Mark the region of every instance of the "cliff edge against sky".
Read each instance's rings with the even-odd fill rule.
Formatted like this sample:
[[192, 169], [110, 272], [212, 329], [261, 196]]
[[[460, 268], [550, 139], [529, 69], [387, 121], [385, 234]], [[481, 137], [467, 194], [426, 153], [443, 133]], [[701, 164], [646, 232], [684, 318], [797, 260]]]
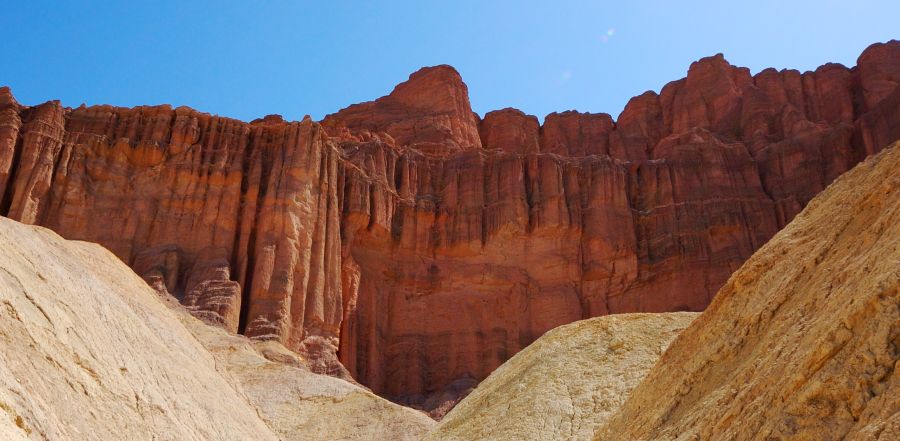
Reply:
[[287, 122], [274, 115], [247, 123], [185, 108], [92, 106], [69, 109], [54, 101], [31, 107], [18, 104], [7, 87], [0, 91], [0, 213], [21, 222], [45, 226], [68, 238], [97, 242], [109, 249], [159, 291], [171, 293], [203, 320], [253, 338], [277, 340], [304, 357], [314, 371], [357, 381], [384, 396], [422, 407], [433, 396], [463, 379], [479, 380], [549, 329], [584, 318], [612, 313], [702, 310], [734, 271], [841, 173], [900, 137], [900, 42], [893, 41], [866, 48], [853, 69], [830, 63], [810, 72], [764, 70], [754, 76], [717, 55], [692, 63], [686, 77], [632, 99], [615, 122], [608, 114], [553, 113], [542, 121], [511, 108], [490, 112], [481, 119], [470, 110], [466, 86], [451, 66], [423, 68], [386, 97], [349, 107], [320, 121]]

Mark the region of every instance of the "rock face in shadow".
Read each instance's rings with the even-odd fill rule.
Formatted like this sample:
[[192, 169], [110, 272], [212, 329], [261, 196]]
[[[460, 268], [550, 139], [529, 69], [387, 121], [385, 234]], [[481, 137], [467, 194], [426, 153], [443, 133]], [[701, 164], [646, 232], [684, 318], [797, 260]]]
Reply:
[[248, 123], [169, 106], [126, 108], [104, 106], [65, 108], [55, 101], [28, 108], [17, 103], [8, 89], [0, 88], [0, 213], [22, 222], [47, 226], [65, 237], [97, 242], [107, 247], [159, 291], [170, 292], [201, 319], [253, 338], [277, 340], [313, 362], [314, 371], [356, 380], [380, 394], [430, 411], [445, 406], [431, 397], [462, 381], [479, 380], [550, 328], [609, 313], [703, 310], [730, 274], [840, 174], [900, 136], [899, 42], [870, 46], [852, 69], [830, 63], [812, 72], [766, 70], [754, 75], [716, 55], [691, 64], [687, 77], [632, 99], [615, 122], [609, 115], [565, 112], [548, 115], [543, 123], [512, 108], [475, 116], [459, 73], [449, 66], [423, 68], [382, 99], [351, 106], [318, 122], [287, 122], [273, 115]]
[[896, 374], [900, 361], [900, 191], [900, 142], [847, 172], [808, 205], [802, 213], [757, 252], [728, 281], [705, 312], [677, 338], [615, 416], [597, 432], [596, 440], [639, 439], [731, 439], [900, 440], [900, 378]]
[[48, 230], [0, 218], [0, 353], [0, 436], [5, 440], [45, 439], [60, 440], [166, 439], [189, 440], [356, 440], [383, 439], [417, 440], [435, 424], [425, 414], [396, 405], [342, 380], [310, 372], [302, 359], [276, 342], [257, 342], [199, 322], [175, 302], [160, 296], [112, 254], [96, 244], [67, 241]]
[[521, 351], [497, 369], [453, 409], [425, 439], [430, 441], [505, 440], [590, 440], [596, 428], [614, 413], [643, 378], [674, 338], [699, 314], [688, 312], [647, 314], [618, 314], [584, 320], [555, 328]]

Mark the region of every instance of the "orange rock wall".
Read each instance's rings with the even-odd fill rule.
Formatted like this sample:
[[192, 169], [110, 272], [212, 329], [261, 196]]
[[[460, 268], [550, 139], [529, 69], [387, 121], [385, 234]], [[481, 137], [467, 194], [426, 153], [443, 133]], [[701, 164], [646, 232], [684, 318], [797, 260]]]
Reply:
[[583, 318], [618, 312], [702, 310], [732, 272], [838, 175], [900, 136], [900, 42], [870, 46], [852, 69], [830, 63], [812, 72], [764, 70], [756, 75], [728, 64], [720, 54], [691, 64], [687, 77], [632, 99], [616, 122], [608, 114], [554, 113], [539, 121], [512, 108], [491, 112], [481, 119], [471, 111], [465, 84], [450, 66], [424, 68], [384, 98], [352, 106], [317, 122], [285, 122], [275, 115], [247, 123], [168, 106], [127, 109], [107, 106], [67, 109], [52, 101], [32, 108], [17, 104], [8, 89], [0, 89], [0, 211], [11, 218], [52, 228], [66, 238], [96, 241], [108, 247], [158, 289], [170, 291], [202, 318], [253, 337], [278, 339], [306, 356], [317, 371], [354, 378], [381, 394], [418, 405], [463, 379], [479, 380], [548, 329]]
[[322, 127], [312, 122], [259, 121], [249, 124], [181, 108], [162, 106], [127, 109], [102, 106], [64, 110], [56, 101], [29, 108], [17, 106], [6, 89], [0, 128], [17, 128], [3, 145], [16, 145], [14, 154], [4, 154], [2, 163], [11, 164], [3, 201], [4, 214], [19, 221], [47, 226], [65, 237], [102, 243], [158, 289], [170, 291], [204, 319], [252, 336], [276, 338], [301, 351], [309, 337], [327, 338], [335, 348], [342, 316], [340, 264], [339, 152], [329, 147]]

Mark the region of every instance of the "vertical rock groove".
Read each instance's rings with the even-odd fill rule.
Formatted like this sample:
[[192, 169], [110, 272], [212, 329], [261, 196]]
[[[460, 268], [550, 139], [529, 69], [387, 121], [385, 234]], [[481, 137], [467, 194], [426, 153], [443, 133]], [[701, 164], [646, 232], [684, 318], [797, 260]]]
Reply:
[[488, 113], [482, 120], [470, 109], [466, 86], [451, 66], [423, 68], [383, 98], [349, 107], [320, 121], [287, 122], [275, 114], [248, 123], [171, 106], [63, 108], [57, 101], [31, 107], [18, 105], [8, 88], [0, 88], [0, 189], [2, 214], [23, 222], [43, 224], [67, 238], [94, 241], [109, 248], [155, 288], [174, 294], [200, 318], [258, 339], [277, 339], [305, 356], [317, 371], [355, 379], [383, 395], [428, 409], [445, 388], [482, 377], [552, 327], [588, 317], [613, 313], [703, 309], [728, 276], [843, 171], [900, 137], [900, 42], [871, 45], [853, 68], [830, 64], [811, 72], [767, 69], [753, 76], [717, 55], [693, 62], [685, 78], [632, 99], [615, 122], [608, 114], [550, 113], [543, 122], [512, 108]]

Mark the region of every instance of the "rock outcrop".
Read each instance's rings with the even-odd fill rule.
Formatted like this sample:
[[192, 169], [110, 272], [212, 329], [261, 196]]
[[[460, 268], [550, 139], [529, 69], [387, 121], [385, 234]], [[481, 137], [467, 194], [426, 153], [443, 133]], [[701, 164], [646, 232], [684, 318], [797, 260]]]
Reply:
[[[342, 225], [348, 308], [341, 335], [341, 360], [355, 378], [383, 394], [414, 405], [459, 379], [485, 377], [498, 365], [549, 329], [577, 320], [610, 313], [702, 310], [733, 271], [800, 211], [813, 196], [861, 159], [885, 145], [900, 125], [897, 102], [884, 97], [867, 112], [857, 106], [870, 81], [859, 76], [861, 69], [830, 65], [808, 73], [768, 70], [754, 76], [716, 56], [693, 64], [686, 79], [668, 84], [659, 95], [647, 93], [632, 100], [615, 123], [609, 116], [569, 112], [547, 116], [542, 128], [530, 117], [512, 109], [489, 113], [478, 125], [483, 147], [444, 155], [391, 143], [387, 136], [361, 143], [337, 132], [345, 111], [325, 118], [348, 163]], [[860, 63], [890, 65], [883, 60], [900, 58], [900, 42], [874, 46], [860, 57]]]
[[343, 380], [308, 371], [310, 361], [302, 358], [279, 343], [272, 341], [257, 342], [201, 323], [183, 311], [180, 317], [185, 325], [214, 357], [220, 370], [225, 371], [237, 390], [241, 391], [260, 417], [282, 441], [325, 440], [359, 441], [382, 440], [417, 441], [434, 427], [435, 421], [424, 413], [401, 406], [379, 397], [367, 390]]
[[273, 441], [277, 439], [244, 398], [217, 372], [214, 359], [145, 284], [114, 256], [97, 245], [67, 241], [46, 230], [0, 218], [0, 343], [2, 355], [0, 362], [0, 420], [16, 425], [15, 436], [21, 439], [81, 440], [138, 439], [233, 440], [256, 439]]
[[551, 330], [498, 368], [452, 410], [425, 439], [437, 441], [498, 440], [590, 440], [596, 428], [614, 413], [643, 378], [674, 338], [692, 322], [699, 313], [682, 312], [650, 314], [620, 314], [583, 320]]
[[117, 258], [96, 244], [66, 241], [50, 231], [0, 218], [0, 366], [0, 438], [7, 440], [92, 440], [139, 439], [194, 440], [418, 439], [435, 423], [424, 414], [393, 404], [343, 380], [308, 372], [301, 359], [276, 342], [256, 342], [201, 323], [172, 301], [168, 304]]
[[172, 294], [204, 320], [254, 338], [277, 340], [312, 361], [315, 371], [357, 380], [377, 393], [430, 410], [444, 405], [428, 399], [471, 379], [479, 380], [550, 328], [609, 313], [703, 310], [731, 273], [839, 175], [900, 136], [900, 91], [897, 87], [900, 41], [867, 48], [853, 69], [831, 63], [811, 72], [765, 70], [754, 76], [717, 55], [691, 64], [687, 77], [632, 99], [616, 121], [606, 114], [561, 113], [548, 115], [543, 123], [512, 108], [490, 113], [482, 120], [470, 110], [465, 83], [449, 65], [422, 69], [384, 98], [349, 107], [321, 121], [286, 122], [276, 115], [245, 123], [184, 108], [95, 106], [67, 109], [55, 101], [32, 107], [18, 105], [7, 88], [0, 90], [0, 213], [22, 222], [47, 226], [65, 237], [97, 242], [109, 248], [155, 288]]
[[847, 172], [808, 205], [801, 214], [749, 259], [726, 283], [707, 310], [675, 340], [616, 415], [596, 434], [596, 440], [733, 440], [766, 439], [840, 440], [900, 440], [900, 339], [900, 142]]
[[[296, 350], [305, 350], [304, 340], [326, 339], [335, 349], [342, 316], [340, 264], [340, 212], [338, 202], [338, 151], [327, 147], [323, 129], [311, 121], [288, 123], [266, 119], [249, 124], [204, 114], [188, 109], [162, 106], [127, 109], [102, 106], [69, 110], [54, 102], [31, 108], [20, 108], [11, 101], [5, 114], [22, 119], [5, 202], [6, 215], [18, 221], [46, 226], [67, 238], [96, 242], [106, 246], [155, 287], [171, 293], [206, 320], [252, 337], [276, 338]], [[331, 348], [332, 365], [339, 366]]]
[[382, 140], [398, 146], [407, 146], [429, 154], [442, 155], [482, 147], [477, 125], [477, 115], [473, 113], [469, 101], [467, 88], [456, 70], [450, 66], [442, 65], [422, 69], [410, 75], [409, 80], [397, 86], [391, 94], [374, 101], [353, 105], [343, 110], [339, 114], [326, 117], [322, 123], [335, 135], [348, 137], [356, 141]]

